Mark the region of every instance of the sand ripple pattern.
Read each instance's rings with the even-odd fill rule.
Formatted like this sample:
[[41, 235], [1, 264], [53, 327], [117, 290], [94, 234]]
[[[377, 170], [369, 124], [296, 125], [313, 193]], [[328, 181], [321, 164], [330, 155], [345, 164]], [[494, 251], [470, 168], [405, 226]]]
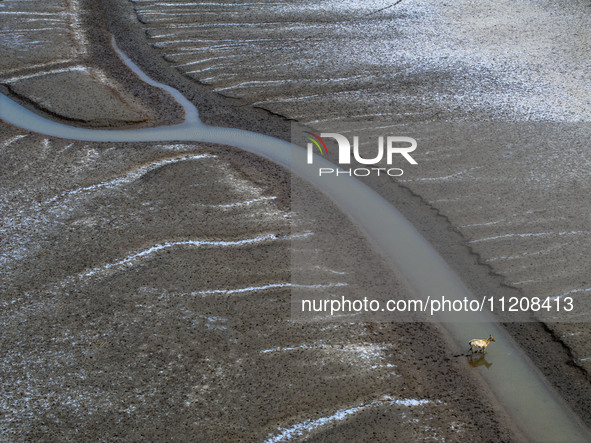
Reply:
[[[6, 86], [12, 94], [34, 104], [39, 108], [55, 116], [96, 126], [137, 123], [143, 122], [153, 115], [145, 109], [121, 83], [108, 76], [98, 60], [92, 58], [92, 44], [87, 37], [84, 20], [87, 19], [80, 0], [8, 0], [0, 2], [0, 83]], [[87, 106], [90, 101], [95, 106]]]
[[[469, 247], [480, 255], [481, 261], [506, 278], [506, 283], [522, 290], [524, 294], [533, 297], [561, 297], [569, 294], [576, 299], [580, 309], [587, 309], [589, 287], [587, 275], [591, 264], [591, 229], [587, 199], [589, 188], [588, 171], [591, 164], [591, 158], [586, 142], [591, 131], [590, 124], [564, 125], [556, 123], [482, 124], [468, 125], [441, 125], [435, 133], [457, 134], [444, 142], [431, 141], [437, 148], [423, 153], [420, 161], [422, 172], [399, 181], [421, 196], [431, 205], [438, 208], [464, 236]], [[473, 166], [478, 157], [478, 167]]]
[[[416, 118], [384, 111], [393, 107], [407, 111], [420, 101], [421, 121], [452, 107], [455, 120], [463, 115], [452, 102], [461, 98], [462, 109], [471, 109], [471, 119], [479, 118], [473, 106], [486, 107], [489, 115], [512, 108], [510, 118], [580, 121], [590, 117], [578, 100], [591, 96], [588, 83], [576, 82], [570, 74], [550, 84], [545, 71], [533, 67], [533, 58], [544, 50], [536, 45], [526, 55], [506, 47], [504, 69], [513, 69], [513, 82], [502, 81], [502, 67], [492, 62], [495, 49], [479, 40], [457, 43], [454, 50], [444, 44], [461, 30], [450, 31], [434, 17], [440, 6], [437, 2], [427, 7], [405, 2], [391, 9], [371, 14], [388, 3], [330, 2], [320, 7], [312, 2], [264, 2], [264, 8], [224, 2], [163, 2], [134, 0], [133, 4], [153, 43], [173, 65], [188, 76], [211, 85], [222, 93], [328, 130], [342, 118], [373, 119], [377, 127], [399, 131], [399, 124], [412, 122]], [[556, 134], [559, 128], [541, 125], [539, 143], [534, 141], [535, 128], [497, 127], [498, 132], [522, 130], [523, 139], [503, 146], [489, 126], [490, 138], [444, 147], [435, 139], [424, 143], [435, 148], [418, 150], [420, 171], [406, 170], [408, 175], [398, 180], [450, 218], [467, 239], [469, 245], [510, 284], [542, 297], [587, 292], [589, 222], [583, 191], [571, 192], [570, 179], [586, 187], [589, 161], [587, 150], [576, 147], [581, 138], [571, 140], [571, 145], [556, 137], [548, 144], [548, 130]], [[522, 15], [541, 22], [586, 21], [569, 8], [549, 14], [532, 6], [520, 6], [515, 21], [522, 24]], [[440, 45], [429, 48], [426, 41], [433, 29], [438, 29]], [[550, 42], [558, 28], [548, 25], [538, 38]], [[502, 10], [498, 5], [490, 20], [500, 26]], [[459, 83], [447, 74], [455, 67], [465, 80]], [[478, 130], [468, 126], [451, 129], [477, 135]], [[562, 65], [568, 62], [556, 51], [543, 56], [559, 58]], [[379, 111], [372, 108], [386, 99], [391, 104]], [[525, 104], [535, 96], [542, 100], [525, 110]], [[469, 5], [460, 17], [467, 27]], [[558, 102], [560, 96], [569, 96], [569, 105]], [[431, 132], [445, 134], [450, 128], [440, 127]], [[519, 84], [520, 75], [529, 76], [529, 83]], [[437, 73], [437, 78], [426, 78], [428, 72]], [[486, 76], [474, 71], [486, 67]], [[572, 66], [572, 73], [580, 72], [580, 66]], [[474, 39], [484, 29], [474, 29]], [[473, 44], [481, 48], [480, 60]], [[576, 96], [567, 92], [578, 87]], [[415, 125], [418, 134], [426, 131]], [[589, 57], [576, 60], [588, 63]], [[434, 114], [424, 114], [429, 107]]]
[[[31, 69], [48, 68], [59, 69], [60, 66], [73, 62], [86, 54], [88, 49], [88, 43], [81, 27], [81, 12], [79, 0], [73, 0], [61, 1], [57, 0], [33, 1], [5, 0], [0, 5], [0, 14], [2, 24], [0, 30], [2, 37], [0, 41], [0, 51], [5, 54], [0, 61], [0, 70], [8, 68], [8, 72], [16, 72], [19, 68], [12, 66], [17, 59], [21, 62], [20, 69], [31, 68]], [[18, 58], [13, 57], [18, 54]]]
[[81, 64], [88, 51], [88, 42], [81, 25], [81, 9], [79, 0], [58, 1], [60, 0], [34, 1], [7, 0], [0, 3], [0, 36], [0, 79], [8, 83], [13, 83], [19, 80], [67, 72], [80, 71], [86, 72], [87, 68]]
[[[393, 396], [405, 384], [395, 361], [410, 354], [410, 345], [383, 339], [382, 332], [390, 332], [389, 325], [374, 334], [363, 324], [312, 322], [303, 327], [290, 321], [291, 249], [296, 240], [313, 242], [314, 232], [278, 204], [278, 198], [264, 176], [254, 176], [231, 163], [222, 150], [214, 152], [198, 144], [88, 144], [51, 139], [3, 127], [0, 136], [0, 316], [3, 357], [0, 362], [0, 439], [13, 440], [24, 436], [39, 441], [49, 434], [60, 440], [108, 438], [163, 440], [174, 427], [180, 439], [189, 441], [200, 435], [208, 440], [235, 439], [257, 440], [335, 431], [329, 424], [342, 424], [348, 414], [362, 429], [367, 415], [378, 417], [386, 410], [400, 429], [404, 420], [408, 431], [419, 418], [429, 424], [414, 432], [427, 439], [449, 425], [436, 421], [443, 404], [427, 399], [407, 407], [396, 400], [374, 400], [385, 395]], [[306, 290], [322, 294], [349, 288], [351, 270], [311, 261], [307, 264], [320, 283], [306, 286]], [[288, 408], [276, 408], [284, 398], [291, 398]], [[303, 352], [306, 358], [293, 358]]]
[[[517, 5], [507, 0], [489, 6], [470, 2], [400, 2], [394, 6], [392, 1], [354, 2], [331, 1], [319, 3], [312, 1], [216, 2], [131, 0], [151, 42], [173, 66], [192, 79], [210, 85], [220, 93], [306, 123], [332, 121], [348, 118], [376, 121], [428, 121], [432, 119], [524, 118], [530, 120], [579, 121], [591, 118], [588, 106], [591, 89], [583, 79], [591, 64], [585, 43], [565, 40], [562, 30], [566, 27], [589, 29], [591, 18], [575, 5], [549, 11], [541, 5], [529, 4]], [[524, 33], [519, 45], [513, 44], [516, 28]], [[557, 77], [552, 65], [565, 68]], [[569, 51], [581, 56], [568, 58]], [[488, 19], [480, 22], [475, 18], [483, 16]], [[506, 10], [513, 10], [508, 21]]]
[[[420, 168], [410, 171], [399, 181], [448, 218], [465, 237], [467, 245], [507, 283], [531, 297], [574, 297], [580, 309], [591, 310], [589, 210], [589, 150], [584, 141], [589, 139], [591, 87], [587, 74], [591, 69], [587, 36], [591, 21], [585, 6], [576, 4], [555, 5], [504, 1], [489, 4], [467, 1], [404, 2], [384, 10], [393, 2], [346, 2], [268, 1], [250, 5], [235, 2], [153, 1], [131, 0], [153, 46], [183, 74], [243, 103], [264, 108], [315, 127], [333, 128], [342, 119], [366, 120], [369, 126], [398, 131], [416, 122], [427, 124], [436, 121], [496, 121], [579, 122], [582, 126], [497, 127], [488, 140], [478, 134], [479, 128], [464, 128], [469, 137], [458, 142], [424, 141], [416, 153]], [[507, 131], [526, 134], [520, 141], [499, 141]], [[582, 334], [565, 331], [558, 333], [567, 341]], [[562, 30], [575, 29], [582, 34], [572, 39]], [[581, 132], [580, 136], [562, 139], [556, 134]], [[432, 128], [431, 132], [447, 135], [446, 128]], [[581, 361], [588, 361], [588, 352], [582, 347]], [[418, 134], [429, 132], [415, 126]]]

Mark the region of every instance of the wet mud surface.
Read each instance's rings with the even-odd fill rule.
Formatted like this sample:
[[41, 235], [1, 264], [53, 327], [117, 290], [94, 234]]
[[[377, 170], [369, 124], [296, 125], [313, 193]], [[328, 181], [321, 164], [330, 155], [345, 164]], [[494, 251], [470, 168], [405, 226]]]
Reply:
[[[389, 189], [389, 198], [417, 226], [425, 226], [426, 237], [437, 224], [406, 203], [412, 194], [461, 235], [454, 239], [468, 248], [454, 252], [441, 239], [439, 250], [468, 282], [472, 278], [462, 254], [473, 254], [473, 261], [484, 268], [494, 282], [487, 290], [532, 298], [573, 296], [579, 310], [588, 311], [588, 270], [587, 148], [589, 88], [584, 69], [590, 62], [585, 31], [588, 27], [587, 5], [579, 1], [560, 6], [551, 2], [483, 5], [466, 2], [404, 2], [380, 12], [380, 5], [330, 3], [320, 8], [312, 2], [266, 2], [266, 7], [241, 11], [237, 5], [219, 3], [191, 8], [181, 2], [173, 4], [136, 1], [133, 8], [155, 50], [180, 72], [244, 106], [260, 107], [316, 128], [329, 128], [347, 118], [365, 122], [368, 126], [421, 133], [421, 124], [434, 133], [433, 123], [442, 122], [439, 142], [427, 137], [427, 144], [417, 152], [420, 168], [395, 182], [411, 192], [406, 194], [392, 181], [391, 186], [375, 183], [374, 190]], [[526, 349], [558, 386], [571, 385], [565, 396], [588, 383], [589, 323], [549, 323], [543, 328], [532, 325], [510, 327], [520, 341], [531, 343]], [[562, 349], [554, 365], [542, 364], [548, 343], [556, 341]], [[578, 410], [589, 417], [589, 408], [582, 395]], [[562, 30], [573, 23], [578, 32], [566, 36]], [[562, 371], [568, 371], [576, 380], [562, 376]], [[506, 133], [522, 133], [512, 140]]]
[[[468, 362], [435, 325], [376, 323], [293, 323], [289, 320], [291, 235], [314, 235], [314, 220], [341, 227], [349, 223], [318, 196], [297, 221], [289, 208], [290, 178], [283, 170], [247, 155], [215, 145], [91, 144], [44, 138], [4, 126], [0, 135], [2, 174], [2, 346], [3, 436], [10, 439], [174, 439], [271, 440], [305, 437], [319, 441], [348, 439], [510, 441], [521, 437], [501, 407], [479, 383], [478, 371], [494, 369], [494, 362]], [[359, 79], [348, 64], [325, 80], [316, 75], [325, 65], [282, 66], [277, 61], [285, 49], [273, 39], [263, 42], [256, 27], [239, 27], [218, 40], [215, 54], [207, 53], [217, 25], [206, 10], [162, 14], [156, 2], [134, 2], [135, 10], [118, 2], [50, 4], [46, 7], [71, 11], [68, 36], [53, 29], [47, 40], [67, 56], [55, 69], [83, 66], [70, 73], [48, 73], [53, 67], [32, 67], [59, 59], [42, 47], [22, 64], [16, 64], [10, 45], [0, 81], [11, 93], [54, 118], [88, 126], [148, 126], [181, 120], [182, 112], [165, 94], [134, 79], [110, 49], [109, 32], [114, 32], [122, 48], [153, 76], [175, 86], [198, 105], [203, 121], [289, 138], [289, 122], [275, 113], [311, 124], [319, 116], [336, 118], [356, 103], [352, 116], [373, 119], [391, 106], [406, 113], [387, 109], [388, 117], [410, 122], [457, 114], [460, 105], [466, 114], [487, 116], [485, 109], [498, 99], [483, 93], [469, 106], [456, 99], [440, 70], [421, 75], [406, 61], [400, 93], [391, 89], [395, 81], [378, 68], [368, 77], [366, 60], [359, 58]], [[460, 228], [461, 236], [447, 229], [484, 222], [462, 206], [437, 204], [441, 195], [465, 194], [461, 175], [451, 181], [406, 183], [389, 198], [433, 242], [460, 274], [486, 290], [512, 278], [507, 271], [494, 278], [481, 262], [504, 253], [501, 245], [478, 251], [478, 259], [465, 250], [465, 241], [492, 236], [490, 231]], [[533, 360], [587, 420], [590, 416], [587, 375], [583, 371], [588, 330], [586, 324], [553, 326], [554, 341], [541, 325], [507, 325], [513, 335], [526, 341]], [[238, 15], [225, 7], [213, 14], [223, 30], [235, 21], [270, 21], [266, 34], [290, 32], [299, 44], [323, 41], [309, 29], [325, 30], [312, 3], [289, 13], [311, 23], [275, 23], [287, 7], [278, 4], [263, 14]], [[64, 74], [95, 94], [92, 108], [74, 95], [71, 106], [56, 100]], [[176, 40], [196, 38], [192, 27], [161, 32], [179, 21], [198, 24], [209, 40], [199, 44], [198, 58], [191, 58]], [[469, 156], [480, 157], [482, 152], [463, 154], [466, 164], [441, 162], [448, 154], [441, 150], [432, 165], [441, 177], [473, 166]], [[244, 67], [259, 54], [269, 58], [269, 76], [250, 78]], [[557, 235], [538, 247], [562, 250], [566, 257], [586, 242], [567, 243]], [[223, 57], [194, 65], [210, 73], [208, 77], [170, 68], [213, 56]], [[428, 9], [388, 12], [413, 23], [429, 18]], [[320, 263], [357, 279], [345, 253], [339, 263]], [[434, 98], [431, 80], [438, 76], [443, 97], [427, 104], [420, 97]], [[578, 273], [552, 292], [582, 288]], [[491, 92], [499, 79], [481, 66]], [[408, 290], [395, 274], [390, 283], [400, 294]], [[515, 115], [514, 107], [496, 108], [500, 116]], [[549, 256], [537, 271], [543, 273], [555, 259]], [[67, 53], [72, 40], [89, 42]], [[572, 112], [583, 120], [587, 116], [574, 103]], [[347, 42], [354, 28], [339, 27]], [[568, 115], [555, 105], [550, 115]], [[455, 69], [452, 84], [465, 77]], [[310, 46], [309, 59], [317, 53], [318, 46]], [[369, 96], [375, 105], [368, 109], [364, 102]], [[335, 23], [347, 11], [335, 11]], [[526, 227], [530, 221], [525, 216], [518, 227]], [[358, 91], [371, 91], [361, 99]]]
[[130, 79], [128, 71], [110, 48], [110, 37], [100, 15], [90, 12], [84, 1], [74, 0], [51, 0], [43, 2], [5, 1], [0, 4], [2, 42], [0, 46], [0, 84], [8, 95], [18, 99], [23, 104], [42, 113], [46, 117], [88, 127], [137, 126], [150, 126], [180, 121], [183, 113], [174, 102], [160, 90]]
[[[316, 206], [298, 222], [293, 220], [281, 198], [290, 183], [275, 180], [272, 166], [213, 145], [91, 144], [44, 138], [4, 127], [2, 134], [3, 243], [2, 378], [3, 437], [9, 439], [191, 439], [198, 435], [207, 440], [276, 439], [298, 436], [325, 439], [373, 435], [386, 439], [475, 439], [485, 426], [491, 439], [511, 439], [510, 421], [466, 370], [467, 362], [446, 352], [446, 340], [433, 325], [302, 322], [290, 322], [290, 237], [309, 234], [310, 220], [320, 216], [324, 226], [346, 228], [347, 221], [316, 195]], [[322, 262], [326, 282], [333, 280], [332, 265], [353, 280], [358, 278], [345, 256], [339, 263]]]

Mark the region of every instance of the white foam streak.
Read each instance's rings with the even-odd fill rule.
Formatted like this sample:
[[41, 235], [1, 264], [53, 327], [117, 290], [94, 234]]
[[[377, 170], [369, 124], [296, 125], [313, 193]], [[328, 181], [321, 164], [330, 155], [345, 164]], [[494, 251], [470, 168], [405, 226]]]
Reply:
[[89, 68], [85, 66], [77, 65], [79, 66], [72, 66], [64, 68], [60, 68], [46, 71], [41, 71], [37, 72], [14, 77], [4, 80], [7, 83], [13, 83], [22, 80], [43, 76], [48, 75], [63, 73], [72, 72], [82, 72], [89, 73]]
[[531, 233], [520, 233], [522, 234], [514, 233], [506, 234], [502, 235], [483, 238], [469, 241], [468, 243], [476, 243], [486, 241], [508, 238], [512, 238], [519, 237], [517, 238], [539, 237], [554, 236], [552, 235], [560, 236], [581, 235], [585, 235], [591, 233], [588, 231], [564, 231], [562, 232], [553, 232]]
[[24, 134], [26, 135], [17, 135], [8, 139], [3, 143], [0, 146], [1, 148], [5, 148], [11, 145], [19, 140], [28, 136], [28, 135]]
[[382, 400], [377, 400], [351, 408], [338, 410], [333, 414], [329, 416], [323, 417], [313, 420], [307, 420], [296, 424], [288, 428], [278, 428], [279, 434], [268, 438], [264, 443], [275, 443], [303, 436], [312, 432], [317, 429], [335, 422], [342, 421], [350, 416], [367, 409], [377, 407], [400, 406], [406, 406], [408, 407], [419, 406], [430, 403], [432, 401], [424, 399], [420, 400], [414, 399], [394, 399], [389, 396], [384, 396]]
[[[82, 279], [95, 276], [101, 274], [106, 275], [111, 271], [134, 265], [140, 260], [151, 256], [161, 251], [172, 248], [185, 247], [195, 248], [208, 247], [238, 247], [251, 245], [280, 240], [287, 240], [287, 241], [312, 235], [312, 233], [303, 233], [294, 235], [284, 236], [273, 234], [267, 234], [240, 240], [193, 240], [171, 241], [156, 244], [138, 252], [133, 253], [118, 261], [95, 267], [79, 274], [75, 278]], [[245, 289], [229, 290], [230, 291], [245, 291]], [[64, 283], [73, 280], [70, 276]]]
[[69, 59], [63, 59], [59, 60], [55, 60], [47, 63], [29, 65], [25, 67], [20, 67], [6, 70], [2, 70], [4, 74], [16, 72], [25, 70], [34, 69], [41, 69], [53, 66], [73, 63], [73, 60]]
[[283, 283], [277, 283], [259, 286], [255, 286], [233, 289], [226, 289], [206, 290], [193, 292], [188, 295], [196, 296], [219, 295], [229, 295], [236, 294], [259, 291], [277, 288], [292, 288], [323, 289], [348, 286], [346, 283], [336, 283], [312, 285], [302, 285], [287, 282]]
[[48, 204], [79, 194], [86, 192], [92, 192], [104, 189], [108, 189], [130, 183], [149, 172], [163, 166], [184, 161], [196, 160], [206, 158], [216, 158], [216, 155], [206, 154], [197, 154], [178, 158], [166, 159], [149, 164], [130, 172], [121, 177], [116, 178], [108, 181], [85, 187], [81, 187], [70, 191], [65, 192], [43, 202], [43, 204]]
[[487, 226], [496, 225], [496, 224], [501, 223], [507, 219], [501, 219], [501, 220], [483, 223], [475, 223], [463, 225], [458, 226], [458, 228], [477, 227], [483, 226]]
[[45, 12], [40, 12], [20, 11], [0, 11], [0, 15], [33, 15], [47, 17], [47, 16], [51, 17], [56, 15], [53, 13]]
[[257, 237], [240, 240], [226, 241], [200, 240], [193, 240], [175, 241], [156, 244], [146, 249], [129, 255], [123, 259], [116, 262], [103, 265], [91, 269], [78, 275], [79, 278], [89, 277], [106, 272], [114, 268], [119, 268], [135, 264], [138, 260], [152, 255], [163, 250], [180, 247], [230, 247], [243, 246], [276, 240], [279, 238], [274, 234], [268, 234]]
[[208, 207], [217, 208], [228, 209], [237, 207], [250, 206], [257, 203], [267, 201], [274, 200], [278, 197], [274, 196], [269, 196], [265, 197], [261, 197], [246, 201], [227, 204], [213, 205], [207, 205]]
[[572, 294], [584, 292], [591, 292], [591, 287], [582, 289], [575, 289], [568, 291], [556, 296], [550, 297], [551, 300], [557, 300], [565, 296]]
[[478, 169], [482, 168], [480, 167], [472, 167], [474, 168], [469, 168], [450, 175], [438, 177], [417, 178], [413, 179], [403, 180], [398, 180], [401, 182], [409, 182], [430, 181], [443, 181], [452, 179], [457, 178], [467, 173], [468, 172]]

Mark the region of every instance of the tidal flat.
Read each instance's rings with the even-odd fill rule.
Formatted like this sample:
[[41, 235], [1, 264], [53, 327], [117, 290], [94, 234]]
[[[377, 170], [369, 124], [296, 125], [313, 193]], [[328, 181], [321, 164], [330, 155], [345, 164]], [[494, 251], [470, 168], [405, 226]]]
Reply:
[[[321, 440], [372, 436], [386, 440], [449, 439], [510, 440], [520, 432], [486, 389], [479, 389], [478, 378], [436, 325], [376, 323], [292, 324], [289, 317], [292, 235], [314, 235], [319, 220], [344, 232], [357, 229], [318, 195], [306, 214], [291, 213], [289, 196], [293, 178], [280, 168], [252, 156], [211, 144], [96, 144], [49, 138], [2, 126], [3, 330], [3, 434], [9, 438], [179, 438], [280, 440], [303, 437]], [[471, 44], [481, 50], [488, 35], [464, 13], [462, 22], [482, 33], [447, 36], [463, 49], [425, 48], [428, 36], [409, 25], [432, 29], [446, 18], [437, 2], [425, 8], [403, 3], [380, 14], [352, 3], [318, 10], [312, 3], [244, 5], [135, 2], [106, 10], [89, 2], [43, 2], [43, 9], [30, 2], [4, 1], [0, 12], [17, 18], [2, 29], [18, 43], [5, 43], [0, 83], [8, 94], [51, 119], [87, 127], [147, 127], [182, 121], [182, 110], [165, 94], [130, 75], [109, 45], [111, 31], [129, 55], [167, 80], [198, 105], [203, 120], [287, 137], [287, 117], [308, 125], [326, 125], [345, 117], [367, 120], [376, 126], [467, 119], [582, 123], [587, 120], [585, 77], [571, 63], [585, 61], [575, 38], [557, 57], [567, 74], [556, 80], [554, 71], [537, 71], [534, 54], [526, 62], [512, 53], [502, 72], [467, 54]], [[570, 145], [567, 151], [580, 160], [569, 162], [555, 144], [505, 150], [501, 158], [485, 143], [421, 152], [421, 173], [399, 180], [402, 190], [391, 197], [410, 209], [404, 215], [444, 243], [447, 239], [433, 224], [456, 229], [457, 252], [466, 244], [509, 285], [526, 294], [585, 294], [586, 262], [585, 149]], [[585, 369], [588, 329], [584, 324], [553, 326], [555, 339], [568, 346], [576, 366]], [[343, 255], [333, 264], [320, 252], [321, 260], [310, 264], [326, 283], [346, 284], [358, 280], [354, 262]], [[586, 20], [575, 11], [532, 11], [522, 4], [520, 14], [543, 22], [551, 33], [550, 18]], [[386, 29], [399, 29], [368, 72], [368, 44]], [[401, 295], [408, 291], [402, 277], [382, 266], [374, 271]], [[578, 413], [589, 410], [579, 378], [561, 388], [577, 392]], [[477, 273], [463, 251], [448, 259], [469, 276]], [[551, 338], [547, 332], [520, 325], [524, 336]], [[48, 18], [64, 21], [45, 31], [31, 26]], [[337, 33], [340, 51], [321, 52]], [[367, 21], [375, 32], [356, 37]], [[375, 261], [370, 246], [358, 245], [363, 254]], [[566, 367], [563, 348], [552, 353]], [[352, 10], [361, 20], [343, 20]], [[546, 174], [560, 168], [568, 174]]]

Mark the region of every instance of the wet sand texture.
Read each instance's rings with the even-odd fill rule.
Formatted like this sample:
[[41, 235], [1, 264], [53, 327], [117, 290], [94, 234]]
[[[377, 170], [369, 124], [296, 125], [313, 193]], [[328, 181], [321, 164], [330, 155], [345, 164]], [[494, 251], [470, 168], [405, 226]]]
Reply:
[[[424, 326], [309, 323], [305, 325], [289, 322], [289, 289], [270, 285], [289, 281], [290, 236], [298, 233], [268, 190], [277, 184], [264, 173], [264, 163], [238, 166], [225, 150], [214, 146], [183, 145], [89, 144], [49, 139], [5, 128], [2, 133], [3, 243], [3, 329], [3, 437], [60, 440], [69, 438], [126, 440], [175, 438], [189, 441], [197, 435], [207, 440], [268, 439], [297, 435], [335, 438], [371, 435], [384, 439], [413, 440], [449, 435], [473, 440], [484, 426], [491, 437], [505, 439], [511, 436], [504, 414], [489, 405], [485, 391], [477, 399], [461, 388], [476, 386], [463, 370], [465, 362], [434, 351], [446, 345]], [[326, 221], [343, 225], [344, 221], [333, 211], [335, 219]], [[484, 414], [471, 415], [475, 407]], [[448, 389], [441, 390], [442, 378]]]
[[41, 2], [5, 1], [0, 4], [0, 16], [2, 20], [2, 38], [0, 42], [0, 83], [13, 95], [27, 105], [41, 111], [48, 117], [65, 119], [71, 124], [100, 127], [161, 123], [175, 121], [182, 117], [182, 113], [170, 98], [158, 90], [141, 83], [130, 81], [128, 73], [110, 50], [104, 51], [100, 48], [108, 48], [107, 36], [102, 23], [95, 22], [91, 28], [87, 22], [93, 21], [85, 4], [78, 0], [49, 0]]
[[[325, 2], [321, 5], [312, 1], [265, 2], [265, 7], [245, 7], [239, 3], [204, 3], [199, 6], [185, 0], [176, 2], [131, 2], [152, 44], [169, 62], [188, 77], [210, 85], [220, 93], [305, 123], [350, 118], [401, 122], [443, 120], [520, 120], [583, 121], [589, 118], [590, 90], [585, 80], [590, 61], [585, 36], [591, 20], [583, 1], [560, 5], [503, 1], [488, 5], [464, 1], [402, 2], [394, 7], [378, 11], [392, 2]], [[564, 33], [567, 28], [577, 32]]]
[[[589, 158], [585, 135], [588, 129], [590, 90], [585, 72], [591, 63], [585, 37], [590, 21], [585, 4], [559, 5], [504, 2], [487, 5], [466, 2], [403, 3], [374, 15], [381, 5], [331, 3], [321, 7], [312, 2], [271, 2], [264, 8], [241, 9], [239, 5], [210, 4], [196, 7], [183, 3], [132, 2], [153, 46], [179, 71], [225, 95], [315, 127], [330, 127], [347, 118], [366, 122], [370, 128], [391, 125], [397, 131], [411, 130], [434, 121], [490, 121], [492, 138], [484, 140], [478, 127], [458, 126], [452, 131], [466, 130], [469, 135], [461, 148], [456, 146], [454, 135], [418, 150], [420, 169], [398, 181], [447, 219], [480, 261], [527, 297], [573, 297], [580, 309], [587, 309], [590, 286], [588, 276], [589, 229], [586, 192]], [[591, 330], [583, 324], [551, 325], [556, 338], [570, 347], [575, 364], [588, 370]], [[532, 138], [496, 145], [494, 123], [497, 131], [531, 131]], [[539, 126], [502, 127], [503, 123], [537, 121]], [[578, 30], [573, 34], [564, 34], [565, 27]]]
[[[277, 191], [277, 178], [286, 178], [267, 164], [264, 175], [259, 161], [212, 146], [107, 145], [74, 143], [40, 137], [3, 127], [2, 140], [4, 240], [5, 290], [2, 342], [10, 349], [2, 363], [7, 382], [3, 383], [3, 409], [9, 413], [4, 431], [6, 436], [133, 439], [175, 436], [235, 439], [294, 437], [300, 432], [321, 439], [380, 437], [384, 439], [413, 440], [447, 438], [466, 440], [510, 440], [516, 437], [506, 416], [466, 373], [466, 361], [453, 359], [443, 338], [429, 325], [298, 325], [287, 322], [289, 290], [278, 288], [247, 290], [288, 280], [289, 236], [292, 230], [286, 220], [286, 189]], [[179, 108], [166, 105], [170, 99], [128, 77], [114, 60], [105, 36], [95, 36], [103, 45], [90, 45], [90, 50], [101, 52], [110, 81], [114, 78], [128, 94], [142, 101], [142, 112], [151, 113], [153, 121], [179, 121]], [[414, 100], [401, 92], [399, 101], [416, 104], [405, 108], [409, 122], [432, 114], [419, 97], [429, 97], [410, 83], [412, 70], [406, 70], [408, 91], [418, 91]], [[350, 103], [361, 96], [352, 89], [364, 89], [362, 76], [334, 94], [348, 99], [329, 106], [336, 116], [354, 108]], [[320, 95], [296, 109], [315, 108], [312, 118], [264, 105], [270, 109], [308, 121], [331, 113], [321, 108]], [[443, 112], [457, 112], [457, 94], [443, 94]], [[98, 100], [125, 113], [126, 105], [115, 105], [100, 84]], [[370, 118], [388, 99], [377, 89]], [[123, 122], [102, 121], [97, 113], [84, 125], [118, 125]], [[221, 247], [214, 242], [259, 239], [252, 243]], [[234, 45], [230, 42], [218, 46], [225, 59]], [[305, 4], [313, 13], [294, 12], [299, 17], [319, 16], [311, 4]], [[429, 11], [406, 17], [424, 23]], [[379, 68], [372, 84], [391, 84], [389, 77], [381, 82]], [[297, 102], [289, 95], [281, 97], [281, 103]], [[160, 14], [145, 14], [139, 18], [144, 22]], [[29, 64], [18, 75], [37, 70]], [[227, 81], [234, 75], [224, 66]], [[2, 83], [10, 87], [6, 70]], [[189, 155], [219, 155], [190, 159]], [[296, 77], [307, 78], [290, 67]]]

